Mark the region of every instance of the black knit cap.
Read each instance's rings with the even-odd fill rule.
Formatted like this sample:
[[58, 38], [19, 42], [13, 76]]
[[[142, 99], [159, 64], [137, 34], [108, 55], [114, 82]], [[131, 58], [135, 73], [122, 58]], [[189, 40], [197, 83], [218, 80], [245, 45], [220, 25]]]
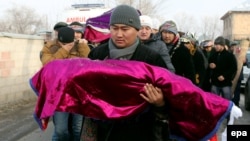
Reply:
[[225, 38], [221, 36], [220, 36], [216, 38], [214, 42], [215, 46], [216, 44], [219, 45], [225, 46], [226, 44]]
[[67, 23], [63, 22], [59, 22], [54, 25], [54, 30], [58, 31], [61, 27], [67, 27], [69, 25]]
[[117, 6], [114, 10], [111, 15], [110, 21], [110, 25], [119, 24], [123, 24], [133, 27], [138, 30], [141, 28], [140, 18], [139, 17], [140, 15], [138, 11], [134, 8], [130, 6], [126, 5], [121, 5]]
[[68, 27], [61, 27], [58, 31], [58, 40], [63, 43], [70, 43], [74, 41], [74, 33], [75, 33], [73, 29]]

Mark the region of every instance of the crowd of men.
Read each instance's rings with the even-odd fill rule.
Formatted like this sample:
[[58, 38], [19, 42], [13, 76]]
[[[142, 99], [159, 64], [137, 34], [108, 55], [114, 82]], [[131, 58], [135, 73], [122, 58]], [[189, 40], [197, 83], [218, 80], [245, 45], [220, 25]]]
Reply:
[[[40, 57], [42, 64], [45, 65], [49, 62], [56, 59], [65, 59], [78, 57], [103, 60], [106, 59], [131, 60], [141, 61], [152, 65], [162, 67], [180, 76], [187, 78], [195, 85], [205, 91], [220, 95], [229, 100], [233, 99], [234, 104], [239, 106], [239, 89], [231, 90], [233, 80], [237, 71], [237, 61], [233, 53], [230, 49], [234, 49], [237, 43], [228, 40], [221, 36], [217, 37], [215, 40], [209, 39], [200, 42], [190, 33], [183, 34], [179, 31], [175, 22], [171, 20], [167, 20], [158, 26], [150, 16], [146, 15], [139, 15], [138, 11], [132, 7], [125, 5], [120, 5], [115, 8], [110, 18], [110, 30], [111, 38], [95, 47], [94, 47], [83, 38], [84, 30], [84, 26], [78, 22], [74, 22], [69, 25], [63, 22], [58, 22], [54, 27], [56, 38], [52, 41], [46, 42], [41, 52]], [[162, 129], [156, 128], [152, 134], [151, 129], [155, 123], [151, 119], [152, 113], [155, 113], [161, 122], [167, 122], [168, 118], [167, 114], [161, 108], [167, 105], [160, 94], [155, 97], [153, 95], [162, 91], [150, 84], [144, 88], [149, 91], [146, 95], [140, 95], [143, 99], [153, 105], [154, 109], [150, 112], [141, 115], [139, 121], [135, 120], [125, 124], [121, 123], [113, 124], [105, 122], [100, 122], [94, 125], [99, 129], [95, 129], [91, 120], [78, 114], [62, 112], [56, 112], [53, 117], [53, 123], [55, 128], [52, 141], [69, 141], [92, 140], [115, 141], [119, 140], [130, 141], [154, 141], [169, 140], [168, 128]], [[94, 132], [87, 132], [90, 130], [98, 130]], [[91, 127], [86, 126], [88, 123]], [[99, 135], [92, 135], [97, 133]]]

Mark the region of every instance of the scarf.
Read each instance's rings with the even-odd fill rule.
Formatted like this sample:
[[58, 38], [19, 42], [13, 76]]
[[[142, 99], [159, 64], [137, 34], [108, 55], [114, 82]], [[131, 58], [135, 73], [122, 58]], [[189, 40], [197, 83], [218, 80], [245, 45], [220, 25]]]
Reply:
[[120, 49], [116, 47], [116, 46], [113, 42], [111, 38], [109, 41], [109, 45], [110, 55], [109, 57], [113, 59], [128, 60], [130, 60], [137, 47], [139, 43], [139, 39], [137, 38], [135, 43], [128, 47], [124, 48], [120, 48]]

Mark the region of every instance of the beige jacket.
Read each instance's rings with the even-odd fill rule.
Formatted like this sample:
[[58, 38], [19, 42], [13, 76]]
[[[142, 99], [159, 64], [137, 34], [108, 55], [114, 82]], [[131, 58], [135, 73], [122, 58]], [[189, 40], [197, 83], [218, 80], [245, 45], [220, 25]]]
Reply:
[[83, 58], [88, 57], [88, 55], [90, 51], [90, 49], [87, 44], [83, 43], [75, 43], [75, 45], [69, 52], [62, 48], [57, 40], [53, 40], [55, 41], [50, 41], [46, 43], [41, 51], [40, 58], [43, 65], [44, 65], [53, 60], [58, 59], [64, 59], [77, 57], [81, 57]]

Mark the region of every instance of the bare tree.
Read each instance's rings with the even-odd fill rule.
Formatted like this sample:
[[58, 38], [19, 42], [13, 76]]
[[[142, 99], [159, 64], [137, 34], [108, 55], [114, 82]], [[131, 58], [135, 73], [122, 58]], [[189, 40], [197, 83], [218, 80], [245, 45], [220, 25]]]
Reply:
[[[160, 19], [162, 19], [163, 16], [157, 13], [161, 11], [162, 11], [164, 5], [167, 5], [168, 0], [153, 0], [155, 1], [149, 0], [117, 0], [116, 3], [116, 5], [123, 4], [131, 5], [132, 6], [140, 10], [140, 11], [143, 15], [147, 15], [152, 17], [156, 17]], [[163, 14], [162, 12], [161, 14]]]
[[0, 22], [0, 32], [4, 32], [8, 31], [10, 27], [5, 21], [1, 19]]
[[223, 26], [221, 20], [220, 22], [220, 18], [217, 16], [212, 16], [214, 17], [208, 16], [204, 16], [206, 17], [202, 18], [201, 22], [200, 26], [201, 24], [200, 30], [202, 34], [202, 38], [205, 40], [206, 39], [215, 39], [217, 36], [222, 35]]
[[219, 16], [205, 16], [201, 18], [198, 19], [200, 20], [195, 19], [192, 15], [189, 15], [185, 13], [180, 13], [173, 16], [175, 17], [174, 19], [177, 24], [178, 30], [184, 32], [190, 32], [195, 34], [197, 39], [201, 40], [200, 41], [208, 39], [213, 39], [220, 35], [222, 35], [223, 26], [221, 20], [220, 22]]
[[0, 20], [0, 31], [4, 32], [8, 32], [24, 34], [34, 34], [39, 30], [46, 26], [45, 21], [47, 20], [43, 20], [43, 19], [40, 15], [36, 14], [35, 10], [31, 8], [24, 6], [14, 5], [13, 7], [7, 10], [6, 11], [4, 15], [4, 16], [6, 20], [1, 22]]
[[185, 13], [179, 13], [174, 16], [175, 17], [174, 20], [176, 22], [178, 30], [184, 32], [190, 32], [194, 33], [198, 32], [196, 30], [198, 25], [197, 24], [196, 25], [197, 21], [192, 15], [189, 15]]

